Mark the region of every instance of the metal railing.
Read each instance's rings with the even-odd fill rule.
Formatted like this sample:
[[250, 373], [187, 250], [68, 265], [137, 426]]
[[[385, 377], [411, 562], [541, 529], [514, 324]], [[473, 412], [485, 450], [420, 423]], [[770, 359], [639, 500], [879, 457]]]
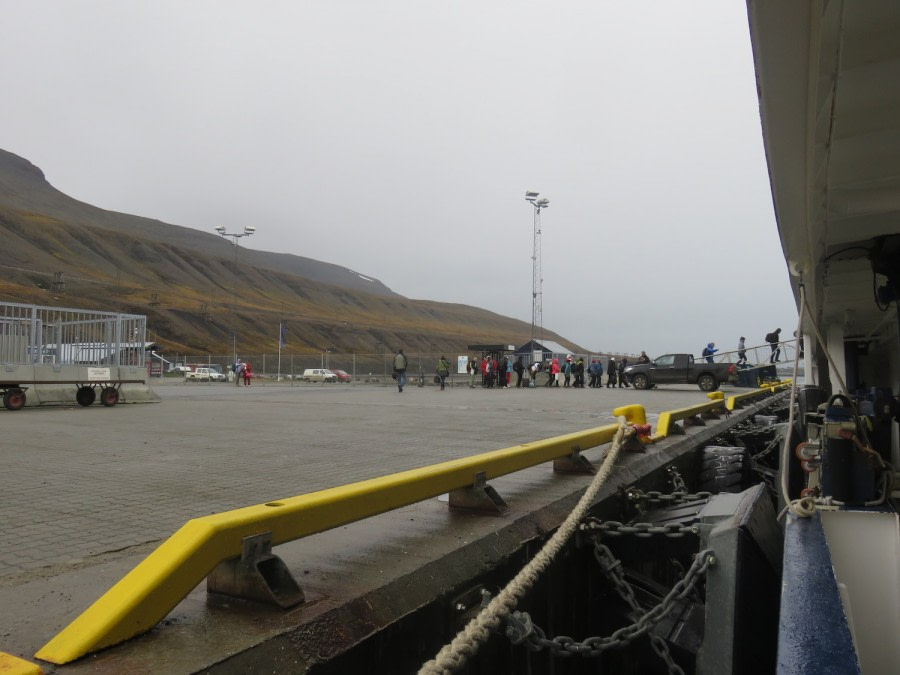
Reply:
[[0, 363], [15, 365], [80, 365], [143, 366], [146, 358], [146, 316], [12, 303], [0, 303]]

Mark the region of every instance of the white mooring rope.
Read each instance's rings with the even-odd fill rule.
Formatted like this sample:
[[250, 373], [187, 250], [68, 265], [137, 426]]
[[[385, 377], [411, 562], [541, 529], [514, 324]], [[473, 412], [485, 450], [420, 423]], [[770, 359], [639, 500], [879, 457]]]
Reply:
[[516, 607], [520, 599], [531, 587], [572, 535], [578, 524], [593, 504], [595, 498], [611, 473], [616, 459], [627, 433], [634, 433], [633, 428], [628, 426], [624, 417], [619, 417], [619, 426], [609, 451], [605, 457], [600, 470], [571, 513], [538, 553], [488, 605], [460, 631], [452, 641], [441, 649], [434, 659], [424, 663], [418, 675], [449, 675], [462, 666], [479, 648], [502, 623]]

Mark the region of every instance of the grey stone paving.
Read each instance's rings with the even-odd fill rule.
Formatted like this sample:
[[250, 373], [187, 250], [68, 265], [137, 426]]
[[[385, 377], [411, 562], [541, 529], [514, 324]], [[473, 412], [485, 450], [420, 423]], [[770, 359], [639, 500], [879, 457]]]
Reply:
[[435, 387], [407, 387], [401, 395], [394, 387], [375, 385], [231, 386], [164, 382], [155, 388], [162, 400], [159, 404], [123, 405], [111, 408], [48, 407], [0, 412], [3, 435], [0, 468], [0, 589], [53, 573], [56, 567], [86, 564], [163, 540], [191, 518], [317, 490], [613, 422], [612, 409], [621, 404], [642, 403], [653, 413], [705, 401], [704, 394], [694, 387], [638, 392], [628, 389], [485, 390], [453, 387], [441, 392]]

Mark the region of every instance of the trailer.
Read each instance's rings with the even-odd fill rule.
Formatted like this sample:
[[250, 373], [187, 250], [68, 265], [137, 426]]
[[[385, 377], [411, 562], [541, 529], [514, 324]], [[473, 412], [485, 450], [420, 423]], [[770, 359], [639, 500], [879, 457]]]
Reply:
[[63, 380], [0, 380], [0, 394], [5, 408], [12, 411], [19, 410], [26, 405], [26, 392], [30, 385], [73, 385], [77, 388], [75, 398], [78, 404], [86, 407], [91, 405], [97, 400], [99, 391], [99, 399], [102, 405], [109, 407], [115, 406], [120, 400], [120, 387], [124, 384], [145, 384], [145, 379], [120, 379], [111, 377], [111, 368], [87, 368], [87, 379]]

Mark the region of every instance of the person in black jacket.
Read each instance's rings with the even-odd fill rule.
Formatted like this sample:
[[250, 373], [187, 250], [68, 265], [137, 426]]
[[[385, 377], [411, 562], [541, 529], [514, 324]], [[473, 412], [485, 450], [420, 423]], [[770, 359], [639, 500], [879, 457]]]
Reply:
[[618, 380], [618, 388], [622, 388], [623, 386], [626, 388], [630, 387], [627, 380], [625, 373], [627, 366], [628, 361], [626, 357], [623, 357], [619, 362], [617, 366]]
[[608, 379], [607, 384], [607, 388], [614, 387], [616, 384], [616, 363], [614, 358], [610, 357], [608, 361], [607, 368], [607, 373]]
[[516, 361], [513, 365], [513, 369], [517, 376], [516, 387], [520, 389], [522, 385], [522, 381], [523, 373], [525, 368], [523, 362], [523, 358], [520, 354]]
[[765, 336], [765, 341], [769, 343], [771, 348], [770, 363], [775, 363], [780, 361], [780, 335], [781, 329], [777, 328], [776, 330], [770, 333]]

